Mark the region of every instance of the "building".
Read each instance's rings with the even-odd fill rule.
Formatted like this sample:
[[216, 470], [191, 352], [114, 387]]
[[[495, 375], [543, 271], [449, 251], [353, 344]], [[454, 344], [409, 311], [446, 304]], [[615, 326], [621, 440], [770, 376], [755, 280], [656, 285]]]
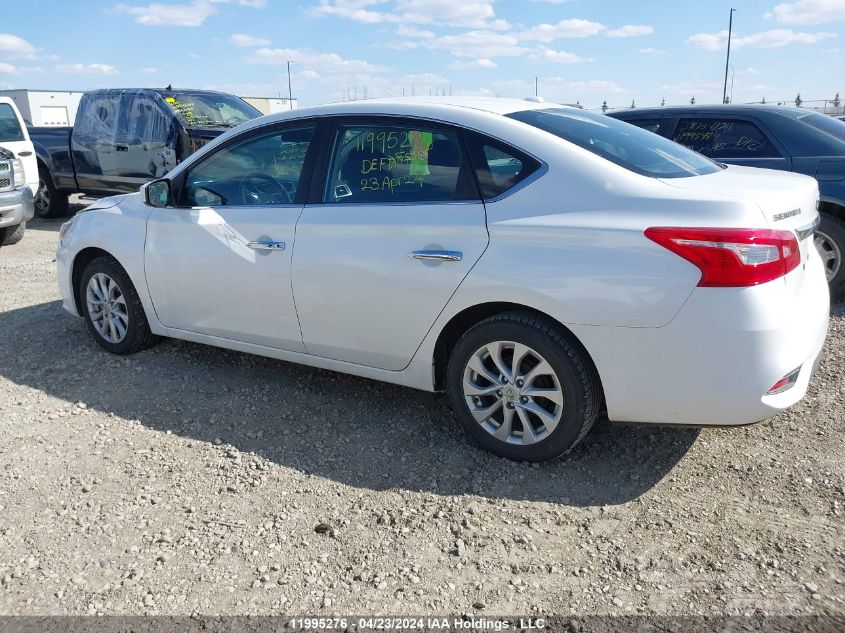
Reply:
[[290, 100], [286, 98], [254, 97], [240, 97], [245, 101], [257, 109], [265, 115], [297, 109], [297, 97]]
[[46, 126], [68, 126], [73, 125], [79, 103], [84, 92], [18, 89], [0, 90], [0, 95], [10, 97], [15, 103], [18, 109], [28, 125], [37, 127]]

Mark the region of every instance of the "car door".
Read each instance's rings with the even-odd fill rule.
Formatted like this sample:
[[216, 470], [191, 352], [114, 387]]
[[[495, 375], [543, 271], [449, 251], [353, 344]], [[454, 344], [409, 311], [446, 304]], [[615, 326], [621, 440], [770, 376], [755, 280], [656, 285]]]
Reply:
[[317, 123], [299, 121], [281, 125], [266, 126], [237, 137], [191, 166], [176, 187], [182, 207], [154, 208], [148, 220], [145, 259], [148, 286], [158, 318], [166, 327], [292, 351], [304, 351], [292, 293], [290, 273], [296, 223], [306, 197], [318, 132]]
[[745, 118], [714, 115], [710, 116], [697, 116], [681, 117], [672, 136], [673, 140], [718, 161], [730, 164], [786, 170], [791, 170], [791, 160], [778, 141], [768, 134], [758, 122]]
[[337, 121], [324, 163], [326, 174], [313, 202], [306, 205], [297, 226], [297, 240], [293, 260], [293, 286], [305, 347], [310, 354], [388, 370], [400, 370], [407, 366], [436, 318], [489, 243], [484, 211], [459, 130], [427, 121], [386, 117]]
[[115, 149], [121, 102], [121, 90], [100, 90], [85, 94], [81, 99], [75, 123], [71, 133], [71, 146], [73, 163], [79, 188], [88, 191], [110, 192], [116, 190], [115, 182], [119, 175], [118, 158]]

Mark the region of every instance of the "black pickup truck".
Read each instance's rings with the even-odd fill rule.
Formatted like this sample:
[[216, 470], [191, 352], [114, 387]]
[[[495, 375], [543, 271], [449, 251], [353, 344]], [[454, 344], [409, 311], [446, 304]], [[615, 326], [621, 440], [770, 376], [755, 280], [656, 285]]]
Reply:
[[261, 116], [260, 112], [238, 97], [220, 92], [164, 89], [109, 89], [87, 92], [81, 99], [73, 127], [50, 127], [30, 128], [29, 133], [37, 154], [40, 183], [35, 198], [35, 214], [43, 218], [60, 217], [66, 213], [69, 193], [80, 192], [98, 196], [137, 191], [140, 185], [162, 176], [183, 159], [226, 130], [248, 120]]

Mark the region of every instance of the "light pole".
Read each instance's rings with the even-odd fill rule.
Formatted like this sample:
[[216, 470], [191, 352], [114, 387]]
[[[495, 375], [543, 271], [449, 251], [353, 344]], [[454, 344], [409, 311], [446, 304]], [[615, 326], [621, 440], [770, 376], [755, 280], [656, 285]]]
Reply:
[[727, 95], [727, 85], [728, 73], [730, 58], [730, 51], [732, 32], [732, 16], [735, 11], [734, 7], [730, 9], [729, 26], [729, 30], [727, 46], [727, 54], [725, 72], [723, 92], [723, 103], [726, 103]]
[[292, 97], [292, 93], [291, 74], [290, 67], [291, 61], [287, 61], [287, 69], [289, 89], [289, 107], [291, 111], [293, 108]]

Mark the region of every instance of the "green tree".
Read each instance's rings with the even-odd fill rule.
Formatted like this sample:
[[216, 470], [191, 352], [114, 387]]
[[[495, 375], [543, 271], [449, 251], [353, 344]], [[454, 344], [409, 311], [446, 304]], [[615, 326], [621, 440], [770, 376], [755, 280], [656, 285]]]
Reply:
[[799, 91], [794, 101], [796, 107], [800, 108], [803, 102]]
[[661, 106], [665, 106], [665, 97], [663, 97], [661, 101]]
[[839, 108], [841, 104], [840, 95], [838, 91], [837, 91], [834, 98], [832, 102], [832, 104], [835, 108]]
[[767, 98], [763, 97], [761, 103], [762, 104], [766, 104], [767, 102], [766, 103], [766, 99]]
[[690, 104], [693, 105], [697, 102], [696, 101], [695, 96], [692, 96], [690, 100]]
[[603, 113], [606, 113], [607, 109], [608, 111], [608, 106], [606, 100], [602, 103], [601, 109]]
[[631, 105], [629, 106], [633, 109], [634, 108], [636, 108], [635, 100], [632, 99]]

